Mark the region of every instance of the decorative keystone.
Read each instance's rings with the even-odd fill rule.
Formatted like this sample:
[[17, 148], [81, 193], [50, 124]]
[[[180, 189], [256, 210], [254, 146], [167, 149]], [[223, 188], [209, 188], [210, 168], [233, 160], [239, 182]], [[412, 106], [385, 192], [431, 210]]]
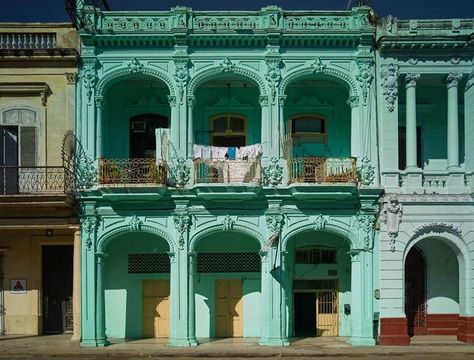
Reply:
[[270, 164], [266, 167], [263, 169], [264, 181], [266, 185], [273, 186], [273, 187], [277, 186], [282, 183], [283, 175], [283, 168], [279, 163], [277, 158], [273, 156], [270, 160]]
[[232, 230], [234, 225], [234, 221], [232, 219], [230, 215], [226, 215], [222, 223], [222, 230], [224, 231], [228, 231]]
[[130, 219], [129, 224], [130, 229], [132, 232], [136, 232], [141, 231], [142, 225], [143, 225], [143, 221], [135, 215]]
[[225, 58], [224, 58], [220, 65], [222, 71], [225, 72], [233, 72], [235, 66], [231, 60], [227, 57]]
[[129, 64], [128, 63], [128, 67], [130, 71], [130, 73], [135, 74], [144, 72], [143, 71], [143, 69], [144, 67], [137, 58], [133, 58]]

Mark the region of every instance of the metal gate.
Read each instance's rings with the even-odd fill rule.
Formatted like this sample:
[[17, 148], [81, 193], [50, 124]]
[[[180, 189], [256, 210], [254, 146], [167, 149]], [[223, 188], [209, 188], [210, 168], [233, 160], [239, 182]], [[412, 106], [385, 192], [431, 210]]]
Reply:
[[338, 336], [338, 300], [337, 291], [317, 291], [317, 301], [316, 305], [317, 311], [317, 318], [316, 322], [317, 326], [317, 336]]
[[427, 313], [426, 290], [426, 264], [424, 256], [420, 248], [413, 247], [408, 254], [405, 263], [405, 310], [408, 326], [408, 333], [410, 336], [417, 335], [422, 335], [427, 333]]

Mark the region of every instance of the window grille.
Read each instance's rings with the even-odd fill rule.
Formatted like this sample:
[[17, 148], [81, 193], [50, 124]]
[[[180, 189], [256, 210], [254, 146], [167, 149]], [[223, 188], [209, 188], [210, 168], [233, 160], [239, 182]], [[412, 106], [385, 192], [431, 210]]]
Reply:
[[128, 274], [149, 273], [170, 273], [170, 260], [168, 254], [164, 253], [132, 253], [128, 255]]
[[328, 246], [304, 246], [296, 249], [296, 253], [295, 262], [297, 264], [336, 264], [336, 249]]
[[260, 272], [261, 266], [261, 262], [259, 254], [255, 252], [235, 252], [231, 253], [197, 253], [197, 273], [224, 273], [247, 272]]
[[336, 279], [328, 279], [326, 280], [294, 280], [293, 285], [293, 289], [296, 290], [337, 290], [338, 288], [338, 280]]

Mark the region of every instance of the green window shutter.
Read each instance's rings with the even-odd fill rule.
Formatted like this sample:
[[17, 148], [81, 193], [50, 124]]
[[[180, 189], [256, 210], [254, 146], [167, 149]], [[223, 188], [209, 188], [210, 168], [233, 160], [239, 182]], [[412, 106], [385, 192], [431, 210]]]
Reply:
[[21, 126], [20, 129], [20, 166], [36, 166], [36, 128], [29, 126]]

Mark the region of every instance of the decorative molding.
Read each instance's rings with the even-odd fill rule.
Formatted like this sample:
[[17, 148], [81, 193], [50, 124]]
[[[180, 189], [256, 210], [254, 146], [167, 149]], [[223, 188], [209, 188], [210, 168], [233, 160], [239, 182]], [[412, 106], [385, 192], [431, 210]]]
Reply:
[[356, 217], [359, 229], [362, 231], [363, 237], [363, 243], [358, 243], [354, 249], [362, 249], [367, 250], [372, 248], [373, 242], [373, 233], [375, 221], [375, 214], [365, 214], [359, 212]]
[[[118, 81], [121, 78], [126, 78], [130, 76], [130, 68], [126, 65], [124, 65], [119, 68], [111, 71], [107, 73], [102, 77], [98, 80], [96, 88], [96, 96], [104, 96], [105, 89], [110, 83]], [[142, 75], [149, 76], [157, 79], [165, 83], [167, 86], [171, 96], [176, 96], [175, 86], [174, 86], [173, 82], [167, 73], [161, 71], [154, 67], [152, 68], [147, 65], [143, 65], [141, 72]]]
[[77, 73], [73, 72], [66, 72], [65, 74], [66, 80], [68, 85], [74, 85], [76, 82]]
[[183, 187], [187, 185], [189, 183], [190, 179], [190, 168], [187, 163], [186, 159], [182, 157], [178, 157], [175, 162], [173, 169], [174, 180], [177, 186]]
[[283, 167], [279, 164], [279, 160], [275, 157], [270, 158], [270, 163], [267, 167], [263, 168], [263, 172], [264, 184], [268, 186], [272, 186], [275, 187], [282, 183], [283, 175]]
[[224, 231], [228, 231], [232, 230], [234, 225], [234, 221], [229, 214], [223, 219], [222, 224], [222, 230]]
[[420, 225], [415, 228], [413, 237], [417, 237], [421, 235], [433, 233], [441, 234], [442, 233], [449, 233], [458, 237], [462, 237], [462, 231], [461, 227], [450, 223], [438, 222], [434, 222], [432, 223], [428, 223]]
[[168, 95], [167, 98], [168, 102], [170, 106], [171, 107], [175, 107], [177, 105], [176, 96], [170, 95]]
[[135, 215], [133, 215], [133, 216], [129, 221], [128, 223], [130, 228], [130, 231], [135, 232], [140, 232], [143, 225], [143, 221]]
[[364, 156], [362, 159], [358, 168], [358, 175], [360, 183], [365, 186], [369, 186], [372, 185], [375, 179], [375, 170], [367, 156]]
[[19, 95], [23, 96], [30, 95], [39, 95], [43, 106], [47, 106], [47, 99], [50, 94], [52, 94], [51, 90], [48, 84], [44, 82], [28, 82], [20, 83], [22, 82], [14, 83], [10, 83], [0, 82], [0, 96], [5, 95]]
[[266, 217], [266, 222], [267, 228], [269, 231], [271, 235], [280, 234], [281, 231], [283, 226], [284, 219], [282, 214], [267, 214]]
[[258, 100], [261, 107], [267, 107], [268, 105], [268, 96], [259, 96], [259, 99]]
[[463, 74], [462, 73], [458, 73], [453, 72], [449, 73], [446, 79], [447, 83], [447, 87], [448, 89], [452, 87], [458, 87], [459, 83], [459, 82], [462, 78]]
[[235, 67], [235, 64], [227, 57], [226, 57], [221, 61], [220, 66], [222, 72], [233, 72]]
[[399, 226], [402, 220], [402, 215], [403, 211], [402, 206], [396, 197], [392, 195], [387, 197], [387, 201], [385, 205], [384, 212], [387, 228], [387, 232], [389, 236], [389, 248], [391, 252], [395, 252], [395, 242], [398, 235], [399, 230]]
[[390, 112], [394, 112], [394, 105], [398, 98], [398, 65], [394, 64], [388, 64], [385, 71], [383, 74], [383, 93], [386, 102], [387, 108]]
[[358, 88], [357, 84], [351, 74], [325, 64], [320, 64], [317, 59], [314, 63], [309, 66], [299, 68], [291, 72], [285, 76], [282, 80], [280, 84], [280, 95], [285, 95], [286, 89], [289, 84], [297, 80], [307, 78], [307, 77], [315, 74], [315, 71], [321, 71], [316, 74], [323, 74], [332, 77], [337, 78], [343, 81], [348, 85], [349, 89], [349, 96], [359, 96]]
[[144, 68], [144, 67], [137, 58], [133, 58], [128, 64], [127, 67], [128, 67], [131, 74], [135, 74], [142, 73]]
[[[80, 72], [80, 77], [84, 87], [88, 102], [89, 104], [97, 82], [97, 76], [96, 71], [97, 65], [97, 61], [94, 57], [93, 59], [87, 58], [88, 59], [83, 59], [82, 68]], [[100, 96], [102, 95], [96, 94]]]
[[191, 224], [191, 219], [189, 215], [187, 214], [181, 214], [179, 215], [175, 215], [174, 220], [173, 218], [175, 228], [178, 232], [179, 236], [178, 245], [180, 249], [184, 249], [185, 241], [184, 237], [188, 230]]
[[273, 105], [276, 101], [278, 89], [278, 86], [281, 80], [281, 68], [280, 70], [281, 58], [279, 57], [269, 57], [265, 59], [267, 70], [265, 74], [265, 77], [268, 83], [271, 90], [270, 96], [271, 96], [272, 101]]
[[374, 78], [373, 72], [374, 61], [371, 59], [357, 59], [358, 74], [356, 75], [356, 79], [359, 83], [362, 90], [362, 96], [363, 104], [366, 105], [367, 103], [369, 90]]
[[346, 103], [352, 108], [359, 106], [359, 97], [357, 96], [350, 96], [347, 101]]
[[327, 222], [324, 217], [320, 214], [317, 214], [312, 220], [312, 221], [314, 225], [314, 230], [319, 231], [324, 230]]
[[80, 221], [81, 225], [81, 232], [85, 234], [86, 236], [86, 241], [85, 243], [87, 251], [91, 251], [93, 243], [91, 238], [95, 237], [95, 232], [98, 228], [100, 223], [100, 218], [96, 215], [88, 215], [86, 216], [82, 217]]
[[418, 73], [407, 73], [405, 76], [405, 83], [407, 88], [410, 87], [414, 87], [416, 86], [416, 82], [420, 79], [420, 74]]
[[412, 202], [421, 203], [467, 203], [471, 204], [474, 203], [473, 198], [469, 195], [465, 194], [400, 194], [398, 196], [398, 200], [403, 203], [408, 203]]
[[182, 104], [184, 100], [184, 90], [188, 82], [189, 78], [189, 73], [188, 66], [189, 60], [186, 58], [175, 58], [174, 61], [175, 69], [174, 78], [176, 82], [178, 90], [178, 101]]

